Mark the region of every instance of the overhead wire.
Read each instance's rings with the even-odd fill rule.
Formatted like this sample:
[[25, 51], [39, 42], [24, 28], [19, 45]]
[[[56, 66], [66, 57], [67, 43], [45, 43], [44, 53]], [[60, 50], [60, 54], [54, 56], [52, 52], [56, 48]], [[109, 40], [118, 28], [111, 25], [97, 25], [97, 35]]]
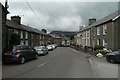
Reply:
[[[26, 1], [26, 2], [29, 7], [34, 14], [38, 20], [43, 26], [43, 27], [47, 29], [47, 27], [45, 25], [37, 15], [27, 0]], [[42, 26], [41, 25], [41, 27], [42, 27]]]

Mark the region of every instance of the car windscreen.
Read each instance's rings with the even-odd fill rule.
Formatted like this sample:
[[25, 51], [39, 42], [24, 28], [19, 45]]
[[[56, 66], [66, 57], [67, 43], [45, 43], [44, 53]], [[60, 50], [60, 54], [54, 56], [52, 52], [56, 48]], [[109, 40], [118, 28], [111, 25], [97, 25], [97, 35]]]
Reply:
[[14, 49], [17, 50], [24, 50], [28, 48], [27, 46], [15, 46]]

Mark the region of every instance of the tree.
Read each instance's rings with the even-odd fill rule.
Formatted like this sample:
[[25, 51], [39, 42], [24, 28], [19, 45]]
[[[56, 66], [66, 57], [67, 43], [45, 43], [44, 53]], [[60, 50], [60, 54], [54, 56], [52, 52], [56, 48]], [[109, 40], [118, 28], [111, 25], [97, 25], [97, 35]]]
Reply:
[[9, 40], [10, 44], [11, 45], [19, 45], [20, 43], [20, 35], [15, 33], [12, 33], [10, 37], [10, 42]]

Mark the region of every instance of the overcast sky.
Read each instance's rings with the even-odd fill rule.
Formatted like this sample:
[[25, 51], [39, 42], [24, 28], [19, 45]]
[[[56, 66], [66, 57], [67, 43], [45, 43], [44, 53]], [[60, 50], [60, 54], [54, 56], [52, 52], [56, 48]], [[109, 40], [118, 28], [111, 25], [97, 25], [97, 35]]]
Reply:
[[96, 18], [97, 20], [106, 16], [118, 10], [118, 3], [116, 2], [30, 2], [28, 1], [30, 5], [36, 14], [37, 16], [37, 18], [30, 8], [26, 2], [9, 2], [9, 9], [8, 9], [10, 13], [8, 16], [8, 19], [10, 19], [10, 16], [18, 15], [22, 17], [22, 24], [28, 25], [35, 28], [40, 29], [44, 28], [48, 30], [48, 32], [55, 30], [70, 31], [77, 31], [79, 30], [79, 26], [83, 25], [87, 25], [88, 23], [88, 19], [91, 18]]

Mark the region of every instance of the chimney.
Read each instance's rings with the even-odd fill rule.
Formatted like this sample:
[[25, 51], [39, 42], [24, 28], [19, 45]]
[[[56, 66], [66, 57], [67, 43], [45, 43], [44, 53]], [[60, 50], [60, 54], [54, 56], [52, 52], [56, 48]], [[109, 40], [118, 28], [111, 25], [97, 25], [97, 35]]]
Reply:
[[94, 17], [93, 19], [89, 19], [89, 25], [91, 25], [95, 23], [96, 21], [96, 19]]
[[47, 30], [45, 29], [40, 30], [45, 33], [47, 33]]
[[11, 20], [18, 24], [21, 24], [21, 17], [19, 16], [11, 16]]
[[80, 26], [79, 29], [79, 31], [83, 29], [84, 26]]

